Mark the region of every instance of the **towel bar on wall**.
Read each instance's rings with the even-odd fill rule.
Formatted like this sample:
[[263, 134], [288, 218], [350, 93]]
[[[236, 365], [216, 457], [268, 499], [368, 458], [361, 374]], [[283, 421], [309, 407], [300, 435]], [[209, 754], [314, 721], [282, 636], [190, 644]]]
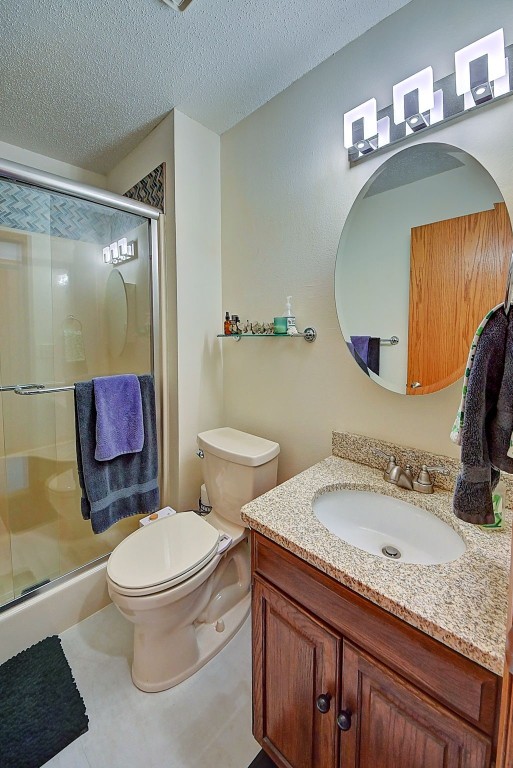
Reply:
[[394, 335], [389, 338], [390, 339], [385, 339], [381, 338], [380, 340], [380, 344], [383, 344], [396, 345], [400, 342], [398, 337]]

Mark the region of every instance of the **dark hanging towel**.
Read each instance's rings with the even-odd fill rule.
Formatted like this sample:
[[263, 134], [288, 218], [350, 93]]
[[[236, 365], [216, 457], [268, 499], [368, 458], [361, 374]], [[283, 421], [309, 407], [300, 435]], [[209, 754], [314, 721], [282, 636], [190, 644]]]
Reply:
[[378, 376], [380, 372], [380, 345], [381, 341], [379, 337], [369, 337], [368, 355], [368, 359], [367, 364], [369, 369]]
[[360, 368], [369, 376], [369, 370], [379, 376], [380, 346], [380, 338], [376, 337], [362, 336], [351, 336], [351, 342], [347, 344], [350, 351]]
[[140, 452], [120, 455], [108, 461], [95, 460], [96, 438], [96, 413], [93, 381], [75, 383], [75, 407], [78, 474], [82, 491], [81, 508], [83, 519], [90, 519], [94, 533], [101, 533], [121, 519], [132, 515], [153, 512], [159, 508], [157, 433], [156, 429], [154, 384], [152, 375], [138, 376], [141, 391], [144, 429], [144, 445]]

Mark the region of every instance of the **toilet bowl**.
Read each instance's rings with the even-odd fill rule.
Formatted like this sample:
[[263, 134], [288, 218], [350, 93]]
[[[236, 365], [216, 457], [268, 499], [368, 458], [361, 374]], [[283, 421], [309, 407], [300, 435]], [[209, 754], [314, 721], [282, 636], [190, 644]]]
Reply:
[[[154, 692], [167, 689], [189, 677], [218, 652], [238, 630], [250, 611], [250, 565], [247, 533], [240, 515], [241, 506], [276, 485], [279, 444], [227, 427], [198, 434], [199, 455], [203, 458], [203, 476], [213, 511], [205, 518], [192, 511], [182, 512], [156, 521], [137, 530], [121, 542], [112, 553], [107, 564], [107, 579], [109, 594], [123, 616], [134, 624], [134, 642], [132, 676], [134, 684], [143, 691]], [[232, 542], [226, 550], [221, 534], [228, 534]]]

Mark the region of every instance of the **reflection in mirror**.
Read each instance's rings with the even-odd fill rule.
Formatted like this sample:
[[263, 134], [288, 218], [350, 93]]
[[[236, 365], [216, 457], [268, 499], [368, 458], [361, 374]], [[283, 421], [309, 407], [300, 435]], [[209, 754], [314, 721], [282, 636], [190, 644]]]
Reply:
[[107, 334], [108, 350], [111, 357], [117, 357], [122, 354], [125, 346], [127, 336], [128, 316], [128, 310], [126, 289], [123, 277], [118, 269], [113, 269], [109, 276], [106, 286], [105, 299], [105, 315]]
[[472, 157], [456, 147], [438, 143], [426, 143], [406, 148], [391, 157], [377, 170], [358, 195], [344, 226], [337, 254], [335, 274], [335, 299], [342, 333], [358, 365], [374, 380], [390, 390], [409, 395], [435, 392], [451, 384], [463, 375], [470, 344], [478, 324], [489, 309], [503, 301], [513, 240], [511, 225], [503, 198], [492, 176]]

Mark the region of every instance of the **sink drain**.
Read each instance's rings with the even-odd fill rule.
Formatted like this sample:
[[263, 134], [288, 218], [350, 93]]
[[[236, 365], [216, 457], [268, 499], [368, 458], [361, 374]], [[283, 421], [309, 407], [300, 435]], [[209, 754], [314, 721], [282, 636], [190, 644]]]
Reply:
[[395, 547], [391, 545], [387, 545], [382, 548], [382, 553], [387, 557], [393, 559], [397, 559], [401, 558], [401, 552]]

